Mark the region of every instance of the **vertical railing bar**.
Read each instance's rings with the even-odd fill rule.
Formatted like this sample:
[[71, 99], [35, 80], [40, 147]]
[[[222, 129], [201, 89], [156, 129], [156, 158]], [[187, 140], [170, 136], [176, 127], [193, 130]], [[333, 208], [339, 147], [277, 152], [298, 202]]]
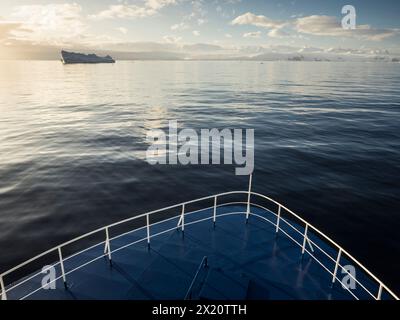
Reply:
[[312, 252], [314, 252], [314, 249], [309, 238], [307, 236], [307, 242]]
[[382, 283], [380, 283], [379, 290], [378, 291], [377, 300], [381, 300], [382, 293], [383, 289]]
[[342, 249], [340, 248], [338, 253], [335, 265], [332, 281], [332, 285], [335, 282], [338, 269], [338, 267], [339, 265], [342, 252]]
[[184, 218], [185, 208], [185, 204], [182, 205], [181, 221], [181, 229], [183, 233], [184, 231], [184, 223], [185, 225]]
[[107, 230], [106, 233], [106, 239], [104, 247], [104, 253], [105, 255], [108, 251], [108, 247], [107, 236]]
[[7, 300], [7, 295], [5, 286], [3, 278], [3, 276], [0, 276], [0, 280], [1, 296], [1, 300]]
[[109, 228], [107, 227], [105, 228], [106, 238], [106, 244], [108, 257], [110, 264], [112, 260], [111, 252], [110, 241], [109, 232]]
[[146, 215], [147, 231], [147, 238], [148, 248], [150, 248], [150, 227], [149, 218], [149, 214]]
[[104, 250], [104, 254], [107, 254], [109, 249], [108, 247], [109, 243], [108, 227], [107, 229], [107, 227], [103, 230], [105, 230], [106, 239], [105, 241]]
[[66, 278], [65, 273], [64, 265], [61, 249], [60, 245], [58, 248], [58, 252], [59, 256], [60, 264], [62, 275], [63, 280], [65, 288], [67, 288]]
[[214, 197], [214, 202], [213, 217], [213, 222], [214, 228], [216, 223], [216, 218], [217, 202], [217, 196]]
[[177, 230], [179, 230], [180, 224], [181, 226], [182, 216], [180, 216], [177, 226]]
[[250, 211], [250, 199], [251, 195], [252, 179], [252, 174], [250, 174], [249, 179], [248, 195], [247, 204], [246, 219], [246, 223], [248, 222]]
[[305, 251], [305, 247], [307, 238], [308, 226], [308, 222], [305, 227], [305, 230], [303, 238], [302, 252], [302, 256], [303, 255]]
[[278, 208], [278, 212], [276, 226], [276, 233], [278, 233], [279, 229], [280, 220], [281, 212], [281, 205], [279, 205]]

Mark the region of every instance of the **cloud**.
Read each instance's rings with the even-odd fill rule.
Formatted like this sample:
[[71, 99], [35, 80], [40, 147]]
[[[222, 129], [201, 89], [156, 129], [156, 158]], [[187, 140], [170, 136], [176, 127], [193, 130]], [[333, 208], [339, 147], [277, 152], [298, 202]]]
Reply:
[[255, 32], [251, 32], [243, 34], [243, 37], [246, 38], [260, 38], [261, 34], [261, 31], [257, 31]]
[[334, 17], [322, 15], [313, 15], [297, 19], [295, 23], [295, 29], [301, 33], [319, 36], [335, 36], [355, 38], [377, 41], [393, 36], [399, 33], [399, 30], [395, 29], [375, 29], [368, 25], [358, 25], [355, 29], [347, 30], [343, 29], [340, 22]]
[[232, 38], [232, 35], [228, 33], [224, 35], [226, 36], [224, 37], [228, 38]]
[[305, 46], [301, 48], [296, 52], [301, 53], [320, 53], [326, 51], [320, 48], [307, 46]]
[[134, 18], [142, 18], [150, 16], [156, 14], [157, 10], [147, 7], [142, 7], [135, 5], [122, 4], [120, 5], [111, 5], [106, 9], [95, 14], [89, 16], [89, 18], [95, 20], [112, 19], [119, 18], [123, 19]]
[[337, 21], [335, 17], [327, 16], [313, 15], [297, 19], [295, 26], [298, 32], [315, 35], [333, 35], [331, 36], [343, 34], [345, 32], [341, 26], [340, 22]]
[[270, 29], [268, 37], [279, 38], [290, 36], [286, 29], [290, 29], [290, 31], [296, 31], [300, 34], [305, 34], [319, 36], [326, 36], [352, 38], [356, 38], [364, 40], [379, 41], [395, 35], [400, 34], [400, 29], [382, 29], [373, 28], [368, 25], [358, 25], [356, 29], [346, 30], [342, 28], [341, 24], [342, 23], [332, 16], [320, 15], [314, 15], [283, 21], [274, 20], [262, 15], [256, 15], [250, 12], [248, 12], [235, 18], [231, 23], [233, 25], [251, 25]]
[[177, 0], [146, 0], [143, 5], [126, 4], [111, 5], [106, 9], [95, 14], [89, 16], [89, 18], [95, 20], [112, 19], [119, 18], [123, 19], [142, 18], [154, 15], [165, 6], [173, 5], [177, 3]]
[[16, 6], [10, 16], [13, 21], [17, 21], [20, 25], [20, 27], [9, 32], [10, 38], [22, 41], [29, 41], [34, 43], [57, 44], [62, 44], [71, 41], [76, 41], [85, 37], [87, 26], [83, 19], [81, 6], [75, 3], [70, 4], [67, 3], [63, 4], [31, 5]]
[[184, 22], [183, 22], [176, 24], [172, 25], [170, 29], [174, 31], [180, 31], [185, 30], [189, 28], [189, 25]]
[[197, 30], [195, 30], [192, 32], [194, 36], [200, 36], [200, 32]]
[[192, 8], [191, 13], [187, 15], [182, 19], [185, 21], [192, 21], [196, 22], [199, 26], [204, 24], [207, 22], [206, 15], [207, 17], [207, 12], [204, 8], [204, 1], [202, 0], [193, 0], [189, 2], [191, 2]]
[[173, 5], [177, 3], [177, 0], [147, 0], [146, 2], [146, 6], [155, 10], [158, 10], [164, 7], [169, 5]]
[[262, 15], [256, 15], [252, 13], [248, 12], [235, 18], [231, 23], [233, 25], [252, 25], [265, 28], [274, 28], [272, 29], [284, 27], [283, 26], [287, 23], [281, 21], [273, 20]]
[[163, 37], [163, 40], [167, 43], [177, 43], [181, 41], [182, 39], [183, 38], [172, 35], [167, 35]]
[[119, 27], [115, 29], [117, 30], [123, 34], [127, 34], [128, 32], [128, 30], [124, 27]]
[[21, 23], [4, 21], [0, 21], [0, 42], [2, 39], [6, 39], [10, 32], [17, 29], [21, 26]]
[[[256, 15], [250, 12], [248, 12], [235, 18], [231, 23], [233, 25], [251, 25], [264, 28], [270, 29], [268, 35], [275, 38], [279, 38], [289, 35], [282, 30], [289, 22], [274, 20], [262, 15]], [[250, 37], [255, 38], [259, 38], [262, 32], [259, 31], [246, 33], [242, 36], [248, 38]]]
[[272, 30], [268, 32], [268, 36], [274, 38], [279, 38], [288, 37], [289, 35], [289, 33], [285, 31], [281, 28], [276, 28], [278, 29], [272, 29]]

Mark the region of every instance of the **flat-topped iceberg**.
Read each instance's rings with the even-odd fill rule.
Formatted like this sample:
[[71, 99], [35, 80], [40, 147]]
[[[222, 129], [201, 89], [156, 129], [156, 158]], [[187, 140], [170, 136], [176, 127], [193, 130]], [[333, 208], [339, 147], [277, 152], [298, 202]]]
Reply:
[[85, 63], [115, 63], [115, 61], [112, 57], [108, 55], [104, 57], [100, 57], [95, 54], [85, 54], [79, 53], [69, 52], [62, 50], [61, 53], [61, 60], [64, 64]]

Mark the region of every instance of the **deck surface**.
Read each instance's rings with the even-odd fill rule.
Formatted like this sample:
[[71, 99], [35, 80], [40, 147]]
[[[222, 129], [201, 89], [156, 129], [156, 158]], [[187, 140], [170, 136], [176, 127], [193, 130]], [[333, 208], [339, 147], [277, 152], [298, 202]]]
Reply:
[[[191, 224], [189, 223], [202, 218], [212, 217], [212, 209], [203, 210], [185, 217], [185, 232], [175, 229], [151, 238], [150, 250], [145, 239], [112, 254], [112, 267], [108, 262], [107, 258], [103, 257], [67, 275], [68, 288], [66, 290], [61, 279], [56, 281], [56, 289], [41, 289], [25, 298], [29, 299], [184, 299], [198, 269], [191, 294], [191, 299], [206, 299], [210, 300], [227, 299], [239, 300], [244, 299], [305, 299], [310, 300], [341, 299], [354, 299], [338, 282], [332, 287], [332, 276], [325, 270], [308, 254], [301, 255], [301, 248], [281, 232], [277, 235], [272, 224], [256, 216], [251, 215], [247, 225], [244, 214], [220, 215], [231, 212], [246, 212], [245, 205], [233, 205], [218, 208], [218, 215], [215, 228], [211, 219]], [[66, 272], [102, 254], [103, 244], [65, 261]], [[8, 299], [19, 299], [40, 286], [43, 274], [8, 292]], [[110, 246], [114, 250], [134, 241], [145, 238], [147, 230], [141, 229], [112, 241]], [[151, 235], [177, 226], [178, 218], [151, 227]], [[261, 208], [253, 207], [251, 212], [267, 217], [274, 222], [275, 217]], [[302, 236], [282, 224], [282, 228], [300, 242]], [[314, 241], [334, 256], [334, 250], [315, 237]], [[204, 256], [207, 256], [207, 267], [198, 267]], [[334, 264], [327, 259], [323, 262], [333, 271]], [[317, 255], [319, 259], [324, 260], [323, 255]]]

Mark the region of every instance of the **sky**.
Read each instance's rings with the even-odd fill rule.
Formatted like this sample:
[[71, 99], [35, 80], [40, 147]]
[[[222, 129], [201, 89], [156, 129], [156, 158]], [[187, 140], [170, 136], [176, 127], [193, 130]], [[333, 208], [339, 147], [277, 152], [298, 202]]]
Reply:
[[[400, 55], [400, 0], [351, 0], [345, 1], [331, 0], [327, 1], [303, 0], [107, 0], [0, 0], [0, 58], [54, 58], [60, 48], [85, 51], [142, 52], [142, 56], [165, 57], [167, 53], [176, 57], [220, 57], [249, 56], [279, 50], [289, 53], [323, 52], [348, 54], [383, 54]], [[356, 30], [343, 30], [341, 23], [343, 6], [351, 4], [356, 9]]]

